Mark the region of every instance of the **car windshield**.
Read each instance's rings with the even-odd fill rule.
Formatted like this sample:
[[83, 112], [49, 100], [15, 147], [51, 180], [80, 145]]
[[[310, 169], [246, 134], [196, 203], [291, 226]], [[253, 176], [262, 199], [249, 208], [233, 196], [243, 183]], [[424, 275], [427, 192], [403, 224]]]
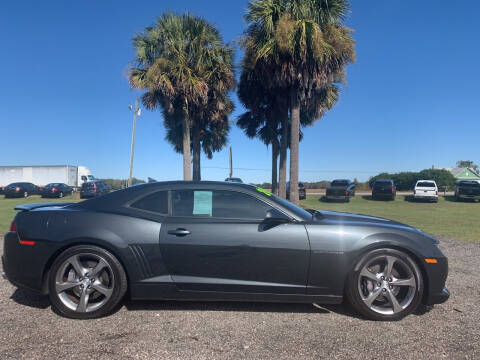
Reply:
[[332, 187], [341, 186], [348, 186], [348, 181], [342, 180], [334, 180], [331, 184]]
[[260, 188], [256, 188], [259, 193], [263, 196], [274, 201], [287, 209], [299, 217], [303, 219], [308, 220], [312, 218], [312, 213], [311, 213], [296, 205], [267, 191]]
[[94, 180], [94, 176], [92, 175], [88, 175], [88, 179], [90, 180]]
[[431, 182], [418, 182], [416, 186], [419, 187], [428, 187], [435, 188], [435, 183]]

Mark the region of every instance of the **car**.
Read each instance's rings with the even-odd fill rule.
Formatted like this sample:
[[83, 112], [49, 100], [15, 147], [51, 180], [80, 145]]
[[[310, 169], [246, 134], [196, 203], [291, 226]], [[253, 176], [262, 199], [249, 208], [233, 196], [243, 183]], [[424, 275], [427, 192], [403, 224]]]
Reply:
[[461, 180], [456, 184], [455, 193], [455, 201], [465, 200], [469, 199], [474, 201], [476, 200], [480, 200], [480, 182], [475, 180]]
[[229, 177], [224, 180], [226, 182], [243, 183], [242, 179], [237, 177]]
[[27, 182], [15, 182], [17, 183], [12, 183], [6, 186], [3, 191], [5, 198], [22, 197], [27, 197], [31, 195], [39, 195], [40, 191], [39, 187], [31, 183]]
[[109, 193], [111, 188], [106, 184], [102, 181], [95, 180], [89, 182], [83, 183], [80, 191], [80, 198], [83, 199], [95, 197]]
[[351, 197], [355, 196], [355, 191], [356, 187], [353, 181], [346, 179], [338, 179], [332, 181], [330, 185], [326, 190], [326, 194], [325, 198], [327, 201], [332, 200], [342, 200], [345, 202], [349, 202]]
[[118, 307], [126, 293], [133, 300], [259, 301], [340, 304], [345, 298], [366, 318], [377, 320], [398, 320], [414, 311], [421, 303], [431, 305], [447, 301], [449, 293], [445, 286], [449, 262], [438, 247], [438, 240], [408, 225], [377, 217], [317, 210], [306, 210], [253, 185], [219, 182], [172, 181], [147, 184], [116, 191], [103, 196], [76, 203], [25, 204], [17, 206], [18, 212], [4, 238], [3, 267], [6, 277], [13, 285], [47, 294], [55, 311], [66, 317], [82, 319], [95, 318], [106, 315]]
[[438, 202], [438, 188], [436, 182], [432, 180], [418, 180], [414, 187], [413, 194], [414, 200], [426, 200], [436, 202]]
[[[298, 188], [299, 200], [303, 200], [306, 199], [306, 189], [305, 185], [301, 182], [298, 183]], [[287, 199], [290, 199], [290, 182], [288, 181], [286, 185], [286, 193]]]
[[41, 189], [41, 197], [44, 198], [62, 198], [66, 195], [72, 195], [73, 193], [73, 188], [63, 183], [49, 183]]
[[372, 199], [376, 200], [381, 199], [395, 200], [396, 194], [396, 187], [394, 181], [390, 179], [378, 179], [373, 182], [372, 187]]

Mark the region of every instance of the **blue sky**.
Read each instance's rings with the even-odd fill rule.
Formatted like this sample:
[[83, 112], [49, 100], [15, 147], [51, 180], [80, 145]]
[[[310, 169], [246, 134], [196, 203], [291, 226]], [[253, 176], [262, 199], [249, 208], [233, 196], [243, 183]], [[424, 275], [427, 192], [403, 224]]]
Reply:
[[[300, 146], [300, 180], [307, 181], [348, 177], [363, 180], [381, 171], [413, 171], [431, 167], [453, 167], [459, 159], [480, 161], [480, 110], [479, 106], [480, 60], [478, 17], [480, 2], [472, 1], [462, 6], [450, 1], [379, 0], [367, 1], [354, 0], [347, 25], [355, 30], [357, 62], [348, 68], [348, 81], [335, 108], [313, 126], [304, 130], [305, 137]], [[134, 55], [131, 40], [135, 33], [154, 23], [155, 18], [167, 10], [182, 12], [188, 11], [206, 18], [220, 29], [226, 41], [235, 41], [245, 28], [244, 15], [247, 1], [198, 1], [192, 0], [162, 1], [7, 1], [0, 4], [0, 33], [2, 85], [0, 89], [0, 165], [68, 164], [88, 166], [97, 177], [127, 178], [128, 174], [132, 120], [128, 107], [138, 94], [129, 88], [126, 75]], [[134, 173], [139, 178], [153, 177], [158, 180], [182, 179], [181, 155], [175, 153], [166, 141], [160, 112], [144, 111], [138, 121]], [[258, 141], [248, 139], [233, 125], [228, 144], [233, 147], [235, 174], [248, 182], [270, 181], [270, 150]], [[210, 180], [223, 179], [228, 175], [228, 148], [209, 159], [202, 159], [202, 178]], [[244, 110], [238, 103], [233, 120]], [[237, 62], [242, 54], [237, 49]]]

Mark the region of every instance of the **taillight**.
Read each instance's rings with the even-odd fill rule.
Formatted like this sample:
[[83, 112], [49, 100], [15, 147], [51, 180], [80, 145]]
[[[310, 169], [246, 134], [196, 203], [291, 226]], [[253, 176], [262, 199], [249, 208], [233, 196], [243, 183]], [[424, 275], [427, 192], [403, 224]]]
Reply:
[[414, 196], [416, 194], [416, 190], [414, 188], [413, 192]]
[[436, 195], [438, 195], [438, 190], [436, 190]]
[[395, 188], [393, 186], [392, 188], [392, 193], [394, 193], [395, 192]]
[[20, 191], [20, 187], [16, 187], [15, 189], [16, 191]]
[[98, 185], [94, 184], [94, 190], [97, 190], [97, 186]]
[[12, 221], [10, 227], [9, 231], [12, 232], [17, 232], [17, 227], [15, 221]]
[[348, 196], [349, 195], [349, 191], [347, 189], [345, 192], [345, 196]]
[[55, 186], [53, 189], [52, 187], [52, 192], [54, 192], [58, 191], [58, 190]]

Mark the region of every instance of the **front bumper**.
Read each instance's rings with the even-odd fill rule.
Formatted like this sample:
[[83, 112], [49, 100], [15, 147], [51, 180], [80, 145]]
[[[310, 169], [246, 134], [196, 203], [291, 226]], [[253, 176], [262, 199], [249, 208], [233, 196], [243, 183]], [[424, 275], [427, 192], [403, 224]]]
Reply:
[[430, 294], [425, 302], [425, 305], [429, 305], [440, 304], [445, 302], [449, 299], [450, 295], [450, 293], [447, 288], [443, 288], [440, 292], [434, 294]]

